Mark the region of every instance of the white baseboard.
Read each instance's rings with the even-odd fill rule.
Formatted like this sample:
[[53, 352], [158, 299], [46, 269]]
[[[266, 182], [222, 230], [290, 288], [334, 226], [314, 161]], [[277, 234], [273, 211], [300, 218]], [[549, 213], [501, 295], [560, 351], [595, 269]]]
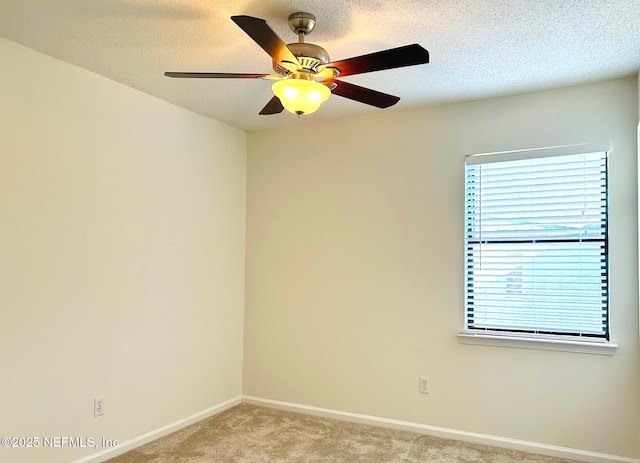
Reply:
[[101, 451], [80, 459], [75, 460], [70, 463], [100, 463], [130, 451], [145, 444], [170, 434], [197, 422], [222, 412], [241, 403], [241, 397], [236, 397], [223, 402], [170, 424], [136, 437], [120, 443], [118, 447]]
[[447, 428], [378, 417], [286, 402], [251, 396], [242, 396], [242, 403], [245, 403], [318, 416], [387, 428], [410, 431], [448, 439], [452, 439], [539, 454], [561, 458], [577, 460], [592, 463], [640, 463], [640, 459], [601, 453], [502, 437], [463, 431]]

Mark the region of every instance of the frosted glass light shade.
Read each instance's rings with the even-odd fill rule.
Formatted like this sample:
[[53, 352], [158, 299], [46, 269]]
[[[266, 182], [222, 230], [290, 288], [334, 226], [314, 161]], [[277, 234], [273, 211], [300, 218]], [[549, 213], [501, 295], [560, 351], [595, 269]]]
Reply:
[[316, 111], [322, 103], [328, 99], [331, 93], [329, 89], [324, 85], [311, 80], [294, 79], [278, 80], [273, 84], [272, 89], [274, 93], [280, 100], [285, 109], [290, 112], [295, 114], [302, 115], [310, 114]]

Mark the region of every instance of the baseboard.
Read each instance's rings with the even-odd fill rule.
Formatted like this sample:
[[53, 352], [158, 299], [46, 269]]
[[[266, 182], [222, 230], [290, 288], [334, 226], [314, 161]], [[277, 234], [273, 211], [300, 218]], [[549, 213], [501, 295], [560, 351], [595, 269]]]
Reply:
[[223, 402], [170, 424], [120, 443], [116, 448], [104, 450], [82, 458], [73, 461], [72, 463], [100, 463], [130, 451], [145, 444], [170, 434], [197, 422], [222, 412], [241, 403], [241, 397], [236, 397]]
[[488, 445], [539, 454], [561, 458], [577, 460], [590, 463], [640, 463], [640, 459], [600, 453], [577, 449], [476, 433], [385, 418], [304, 405], [243, 395], [242, 403], [250, 404], [324, 417], [370, 425], [431, 435], [438, 437]]

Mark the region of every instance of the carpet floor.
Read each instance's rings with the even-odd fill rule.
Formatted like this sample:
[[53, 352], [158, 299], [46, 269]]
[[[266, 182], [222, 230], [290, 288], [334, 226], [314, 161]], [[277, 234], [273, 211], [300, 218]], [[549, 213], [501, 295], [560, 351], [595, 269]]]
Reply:
[[570, 463], [574, 461], [439, 438], [411, 432], [387, 429], [244, 404], [242, 404], [108, 461], [107, 463], [280, 463], [500, 463]]

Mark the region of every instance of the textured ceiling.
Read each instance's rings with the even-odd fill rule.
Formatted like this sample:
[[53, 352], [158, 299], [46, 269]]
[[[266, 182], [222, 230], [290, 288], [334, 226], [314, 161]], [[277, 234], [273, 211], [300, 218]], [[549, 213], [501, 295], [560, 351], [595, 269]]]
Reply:
[[[0, 0], [0, 36], [191, 110], [246, 130], [301, 124], [314, 121], [530, 91], [636, 74], [640, 66], [640, 0], [222, 0]], [[300, 119], [288, 112], [262, 117], [257, 114], [272, 96], [269, 80], [239, 80], [171, 79], [163, 76], [164, 71], [271, 73], [271, 58], [230, 20], [230, 16], [243, 14], [264, 18], [286, 43], [298, 41], [287, 25], [288, 14], [298, 11], [310, 12], [317, 17], [317, 26], [306, 41], [322, 45], [333, 61], [417, 42], [430, 51], [430, 64], [345, 77], [346, 81], [402, 97], [394, 107], [382, 110], [333, 95], [315, 114]]]

